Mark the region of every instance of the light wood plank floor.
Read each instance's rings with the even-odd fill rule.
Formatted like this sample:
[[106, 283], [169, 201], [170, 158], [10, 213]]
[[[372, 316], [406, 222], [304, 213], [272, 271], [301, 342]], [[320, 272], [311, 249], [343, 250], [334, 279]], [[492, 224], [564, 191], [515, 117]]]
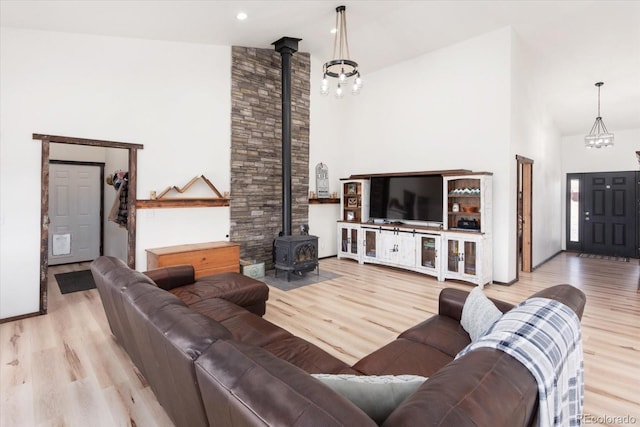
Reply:
[[[0, 426], [172, 426], [171, 422], [158, 403], [144, 380], [112, 337], [96, 290], [61, 295], [53, 275], [73, 269], [87, 269], [87, 264], [52, 267], [49, 272], [49, 315], [0, 324]], [[538, 290], [559, 283], [570, 283], [587, 293], [587, 304], [582, 322], [586, 380], [585, 425], [640, 425], [640, 408], [638, 388], [640, 381], [640, 294], [638, 290], [640, 271], [637, 259], [628, 263], [580, 258], [571, 253], [562, 253], [530, 274], [521, 274], [520, 281], [512, 286], [489, 285], [485, 288], [487, 295], [515, 303], [521, 301]], [[399, 333], [436, 312], [438, 292], [446, 286], [471, 290], [469, 285], [449, 281], [445, 283], [426, 276], [394, 269], [329, 258], [321, 261], [321, 268], [340, 274], [338, 278], [287, 292], [272, 288], [265, 318], [314, 343], [347, 362], [352, 363], [395, 338]]]

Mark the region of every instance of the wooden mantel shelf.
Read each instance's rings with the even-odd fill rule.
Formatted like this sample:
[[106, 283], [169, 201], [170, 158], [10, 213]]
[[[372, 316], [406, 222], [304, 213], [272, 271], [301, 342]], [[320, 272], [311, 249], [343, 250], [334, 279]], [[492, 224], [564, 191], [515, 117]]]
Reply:
[[314, 199], [309, 199], [309, 204], [339, 204], [341, 199], [337, 198], [312, 198]]
[[166, 198], [164, 199], [157, 199], [153, 200], [149, 199], [142, 200], [140, 199], [136, 201], [136, 208], [141, 209], [172, 208], [183, 208], [206, 207], [216, 207], [229, 206], [229, 198]]

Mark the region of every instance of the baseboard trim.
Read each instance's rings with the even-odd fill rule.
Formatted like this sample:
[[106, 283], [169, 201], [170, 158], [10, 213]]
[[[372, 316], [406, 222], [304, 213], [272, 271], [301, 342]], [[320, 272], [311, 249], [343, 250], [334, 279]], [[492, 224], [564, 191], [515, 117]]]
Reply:
[[494, 284], [502, 286], [510, 286], [518, 282], [518, 279], [514, 279], [508, 282], [492, 281], [491, 284]]
[[563, 250], [561, 250], [557, 252], [532, 268], [532, 272], [533, 271], [540, 267], [565, 251]]
[[40, 312], [32, 312], [34, 313], [30, 313], [22, 315], [1, 319], [0, 320], [0, 324], [16, 321], [38, 316], [42, 314], [44, 314]]
[[[534, 271], [560, 254], [566, 251], [564, 250], [560, 250], [532, 268], [532, 271]], [[518, 279], [513, 279], [512, 281], [506, 282], [505, 282], [494, 281], [491, 283], [503, 286], [510, 286], [519, 281]], [[640, 288], [640, 283], [639, 286]]]

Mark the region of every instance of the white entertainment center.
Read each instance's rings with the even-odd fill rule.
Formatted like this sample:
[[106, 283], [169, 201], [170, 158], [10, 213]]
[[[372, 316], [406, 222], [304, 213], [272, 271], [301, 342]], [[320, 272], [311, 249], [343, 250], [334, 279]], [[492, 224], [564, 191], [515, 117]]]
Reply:
[[[481, 286], [492, 282], [492, 174], [487, 172], [475, 172], [463, 170], [391, 174], [359, 175], [341, 180], [341, 219], [338, 223], [338, 258], [351, 258], [361, 263], [371, 263], [397, 267], [434, 276], [439, 280], [453, 279], [465, 281]], [[442, 204], [441, 221], [404, 220], [400, 218], [372, 218], [371, 213], [371, 181], [378, 177], [423, 177], [442, 177]], [[411, 204], [415, 204], [415, 194], [405, 191], [405, 205], [408, 196]], [[375, 193], [373, 197], [379, 206], [380, 198]]]

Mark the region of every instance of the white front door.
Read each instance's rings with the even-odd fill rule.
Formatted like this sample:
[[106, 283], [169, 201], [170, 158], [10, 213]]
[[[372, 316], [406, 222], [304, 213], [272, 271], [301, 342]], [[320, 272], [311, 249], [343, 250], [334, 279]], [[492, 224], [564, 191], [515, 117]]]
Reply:
[[101, 170], [99, 166], [50, 163], [49, 168], [49, 244], [48, 253], [49, 265], [63, 264], [95, 260], [100, 254], [100, 214], [101, 210], [100, 175]]

